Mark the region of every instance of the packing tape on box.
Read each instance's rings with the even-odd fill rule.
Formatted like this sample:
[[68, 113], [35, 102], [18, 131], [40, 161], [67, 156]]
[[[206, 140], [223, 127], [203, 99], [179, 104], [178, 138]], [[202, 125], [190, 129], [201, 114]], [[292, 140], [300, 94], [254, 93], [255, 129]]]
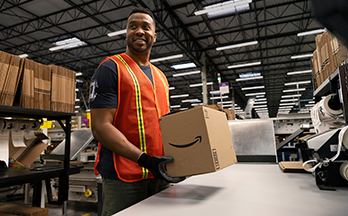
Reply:
[[342, 163], [340, 167], [340, 173], [343, 178], [348, 181], [348, 162], [344, 162], [346, 163]]
[[340, 117], [339, 116], [343, 113], [342, 109], [335, 110], [333, 109], [329, 106], [329, 102], [333, 96], [337, 95], [335, 93], [327, 96], [318, 103], [318, 114], [321, 121], [331, 126], [336, 127], [340, 127], [343, 125], [345, 125], [344, 119]]

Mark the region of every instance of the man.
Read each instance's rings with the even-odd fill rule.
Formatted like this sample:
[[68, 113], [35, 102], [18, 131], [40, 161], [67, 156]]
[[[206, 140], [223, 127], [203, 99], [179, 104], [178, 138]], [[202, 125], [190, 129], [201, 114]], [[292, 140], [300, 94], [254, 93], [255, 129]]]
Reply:
[[149, 62], [149, 58], [152, 46], [156, 39], [155, 26], [153, 14], [149, 10], [142, 8], [134, 8], [130, 14], [127, 21], [126, 52], [119, 55], [108, 57], [101, 63], [91, 79], [90, 94], [90, 100], [92, 131], [95, 139], [99, 141], [99, 149], [95, 167], [96, 174], [100, 173], [103, 178], [103, 215], [111, 215], [164, 189], [170, 186], [168, 182], [179, 182], [185, 178], [169, 178], [163, 167], [164, 163], [172, 162], [173, 158], [163, 156], [162, 140], [159, 123], [159, 117], [169, 112], [168, 82], [164, 74]]

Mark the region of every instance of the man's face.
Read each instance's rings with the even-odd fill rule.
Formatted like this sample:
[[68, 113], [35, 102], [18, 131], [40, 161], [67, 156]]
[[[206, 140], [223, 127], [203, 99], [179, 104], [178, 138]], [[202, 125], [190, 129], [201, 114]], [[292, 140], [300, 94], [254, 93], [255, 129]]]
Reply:
[[127, 34], [126, 38], [127, 44], [129, 51], [134, 52], [141, 53], [146, 52], [150, 52], [153, 44], [156, 40], [155, 26], [154, 23], [153, 19], [148, 14], [142, 13], [134, 13], [128, 18], [127, 27]]

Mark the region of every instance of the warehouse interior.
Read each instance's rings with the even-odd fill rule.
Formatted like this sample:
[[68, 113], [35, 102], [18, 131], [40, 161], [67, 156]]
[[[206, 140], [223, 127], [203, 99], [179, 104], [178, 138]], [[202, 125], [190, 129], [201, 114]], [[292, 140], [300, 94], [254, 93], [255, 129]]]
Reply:
[[[126, 27], [129, 14], [134, 7], [148, 8], [154, 14], [157, 38], [152, 48], [150, 62], [164, 72], [169, 84], [169, 100], [172, 111], [192, 112], [209, 107], [223, 113], [227, 118], [228, 138], [233, 140], [233, 154], [236, 158], [226, 170], [203, 171], [213, 173], [194, 176], [116, 215], [150, 214], [149, 206], [160, 205], [157, 213], [195, 215], [211, 215], [214, 208], [221, 209], [220, 215], [230, 215], [227, 202], [234, 203], [233, 208], [237, 215], [253, 215], [258, 211], [265, 215], [274, 215], [282, 209], [282, 204], [274, 204], [272, 208], [262, 200], [262, 195], [273, 202], [288, 195], [297, 190], [298, 194], [283, 199], [295, 207], [298, 214], [314, 212], [320, 215], [340, 215], [348, 210], [343, 199], [348, 197], [348, 134], [346, 130], [348, 122], [348, 87], [347, 71], [348, 55], [347, 18], [348, 4], [343, 0], [326, 1], [321, 0], [112, 0], [9, 0], [0, 2], [0, 52], [18, 56], [17, 67], [21, 68], [11, 98], [11, 103], [7, 103], [9, 96], [0, 96], [0, 138], [0, 160], [5, 160], [5, 167], [1, 171], [0, 205], [9, 203], [24, 204], [49, 209], [44, 215], [101, 215], [101, 176], [95, 176], [93, 170], [98, 148], [98, 144], [91, 131], [89, 99], [91, 76], [106, 57], [126, 52]], [[36, 107], [33, 102], [25, 106], [25, 70], [30, 71], [33, 64], [41, 71], [50, 71], [49, 90], [41, 86], [43, 94], [48, 91], [51, 96], [34, 99], [35, 103], [48, 102], [48, 106]], [[10, 165], [31, 168], [38, 165], [48, 174], [41, 176], [31, 176], [30, 170], [16, 180], [9, 170]], [[35, 132], [36, 140], [24, 147], [16, 160], [9, 149], [16, 138], [31, 137]], [[23, 156], [37, 142], [48, 144], [33, 159], [32, 163], [23, 163]], [[307, 195], [320, 207], [304, 209], [300, 203]], [[10, 83], [4, 64], [0, 63], [1, 82], [6, 86]], [[241, 189], [233, 196], [224, 194], [224, 189], [231, 194], [239, 184]], [[174, 203], [178, 207], [170, 213], [165, 208]], [[255, 209], [247, 209], [248, 196]], [[18, 128], [8, 128], [7, 123], [18, 124]], [[23, 125], [36, 125], [28, 130]], [[275, 190], [285, 190], [278, 194], [270, 191]], [[52, 102], [55, 94], [58, 106]], [[320, 193], [321, 198], [316, 198], [314, 193]], [[244, 188], [243, 181], [251, 183]], [[42, 163], [53, 167], [43, 168]], [[286, 183], [276, 182], [277, 177]], [[37, 136], [38, 131], [46, 136]], [[36, 93], [36, 87], [29, 85]], [[267, 164], [274, 165], [274, 171]], [[11, 158], [10, 162], [3, 158]]]

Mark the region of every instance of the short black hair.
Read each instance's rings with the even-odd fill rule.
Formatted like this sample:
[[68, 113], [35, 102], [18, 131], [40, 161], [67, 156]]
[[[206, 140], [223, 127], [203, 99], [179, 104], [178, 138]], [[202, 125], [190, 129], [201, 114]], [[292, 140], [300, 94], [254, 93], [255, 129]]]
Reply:
[[141, 7], [137, 7], [133, 8], [128, 17], [130, 17], [132, 14], [137, 13], [144, 13], [150, 15], [154, 22], [155, 23], [154, 15], [153, 14], [149, 9]]

